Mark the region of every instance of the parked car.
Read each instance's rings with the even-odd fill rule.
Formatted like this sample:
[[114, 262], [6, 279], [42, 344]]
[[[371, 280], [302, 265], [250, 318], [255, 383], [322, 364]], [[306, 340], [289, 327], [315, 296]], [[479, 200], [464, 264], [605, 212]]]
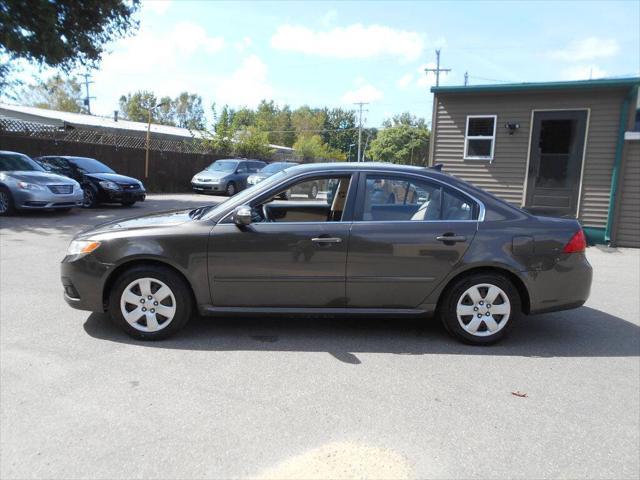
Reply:
[[74, 207], [82, 204], [83, 192], [78, 182], [63, 176], [46, 172], [39, 164], [29, 157], [20, 153], [8, 151], [0, 151], [0, 216], [11, 214], [15, 210], [29, 210], [42, 209], [67, 211]]
[[[129, 334], [140, 339], [165, 338], [182, 328], [195, 310], [204, 315], [244, 312], [383, 315], [437, 315], [452, 335], [471, 344], [487, 344], [501, 339], [520, 315], [576, 308], [588, 299], [593, 271], [585, 256], [586, 240], [577, 220], [536, 217], [454, 177], [433, 169], [373, 163], [331, 163], [294, 166], [274, 175], [221, 204], [106, 223], [78, 235], [70, 245], [60, 269], [67, 303], [78, 309], [109, 312], [112, 320]], [[281, 193], [309, 182], [324, 182], [335, 186], [331, 201], [279, 200]], [[422, 192], [414, 198], [381, 204], [374, 201], [373, 184], [378, 180], [388, 181], [395, 190]]]
[[195, 175], [191, 181], [193, 190], [199, 193], [223, 193], [231, 197], [248, 186], [247, 180], [250, 175], [255, 174], [265, 167], [266, 163], [258, 160], [232, 159], [222, 159], [214, 162], [208, 167]]
[[[266, 166], [257, 173], [249, 176], [247, 180], [248, 185], [254, 185], [260, 182], [274, 174], [279, 172], [287, 168], [298, 165], [297, 163], [289, 162], [273, 162]], [[294, 195], [306, 195], [308, 198], [315, 199], [320, 191], [320, 186], [319, 182], [312, 182], [304, 185], [304, 190], [299, 187], [291, 189], [288, 191], [283, 193], [282, 198], [288, 198]]]
[[142, 182], [134, 178], [118, 174], [111, 168], [93, 158], [72, 156], [42, 156], [35, 159], [46, 169], [52, 172], [72, 178], [81, 184], [83, 191], [83, 198], [82, 207], [91, 209], [101, 203], [119, 203], [127, 207], [134, 205], [138, 201], [144, 201], [146, 197], [146, 191]]

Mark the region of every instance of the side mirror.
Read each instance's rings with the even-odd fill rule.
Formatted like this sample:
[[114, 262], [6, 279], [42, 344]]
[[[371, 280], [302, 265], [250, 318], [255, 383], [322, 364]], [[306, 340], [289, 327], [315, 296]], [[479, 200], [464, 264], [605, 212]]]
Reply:
[[243, 205], [236, 208], [233, 215], [233, 219], [236, 225], [241, 226], [249, 226], [252, 222], [252, 208], [246, 205]]

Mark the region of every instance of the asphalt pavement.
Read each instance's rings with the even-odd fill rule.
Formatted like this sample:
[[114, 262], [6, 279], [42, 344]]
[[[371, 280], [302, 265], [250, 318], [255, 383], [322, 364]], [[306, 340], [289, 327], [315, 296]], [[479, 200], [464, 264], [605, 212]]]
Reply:
[[150, 195], [149, 200], [132, 208], [110, 207], [66, 213], [36, 213], [0, 219], [0, 478], [29, 478], [467, 478], [640, 478], [640, 250], [590, 247], [587, 254], [594, 267], [593, 292], [587, 304], [580, 309], [523, 318], [504, 342], [491, 347], [473, 347], [454, 342], [437, 322], [417, 319], [196, 318], [177, 336], [164, 342], [135, 342], [111, 324], [105, 315], [73, 310], [64, 303], [59, 277], [59, 263], [73, 234], [103, 221], [161, 210], [206, 204], [223, 198], [191, 195]]

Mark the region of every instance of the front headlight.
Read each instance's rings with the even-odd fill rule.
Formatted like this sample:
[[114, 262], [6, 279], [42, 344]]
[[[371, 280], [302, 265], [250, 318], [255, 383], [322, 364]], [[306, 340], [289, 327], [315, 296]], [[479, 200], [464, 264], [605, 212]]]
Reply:
[[247, 183], [252, 185], [257, 183], [257, 178], [254, 176], [249, 176], [247, 180]]
[[18, 181], [20, 182], [17, 182], [18, 187], [25, 190], [45, 190], [45, 187], [40, 185], [26, 182]]
[[117, 184], [111, 181], [100, 181], [99, 183], [104, 189], [113, 190], [119, 190], [120, 188]]
[[92, 252], [98, 248], [101, 243], [97, 241], [91, 240], [73, 240], [70, 244], [67, 250], [67, 255], [84, 255]]

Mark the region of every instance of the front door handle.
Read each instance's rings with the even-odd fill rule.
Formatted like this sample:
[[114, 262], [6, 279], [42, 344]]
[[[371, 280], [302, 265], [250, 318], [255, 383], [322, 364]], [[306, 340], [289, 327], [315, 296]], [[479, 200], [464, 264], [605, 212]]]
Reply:
[[438, 236], [437, 235], [436, 240], [446, 243], [445, 244], [461, 242], [466, 242], [467, 238], [466, 236], [456, 235], [448, 235], [444, 235]]
[[315, 237], [311, 239], [312, 242], [317, 243], [340, 243], [342, 242], [342, 238], [334, 237]]

